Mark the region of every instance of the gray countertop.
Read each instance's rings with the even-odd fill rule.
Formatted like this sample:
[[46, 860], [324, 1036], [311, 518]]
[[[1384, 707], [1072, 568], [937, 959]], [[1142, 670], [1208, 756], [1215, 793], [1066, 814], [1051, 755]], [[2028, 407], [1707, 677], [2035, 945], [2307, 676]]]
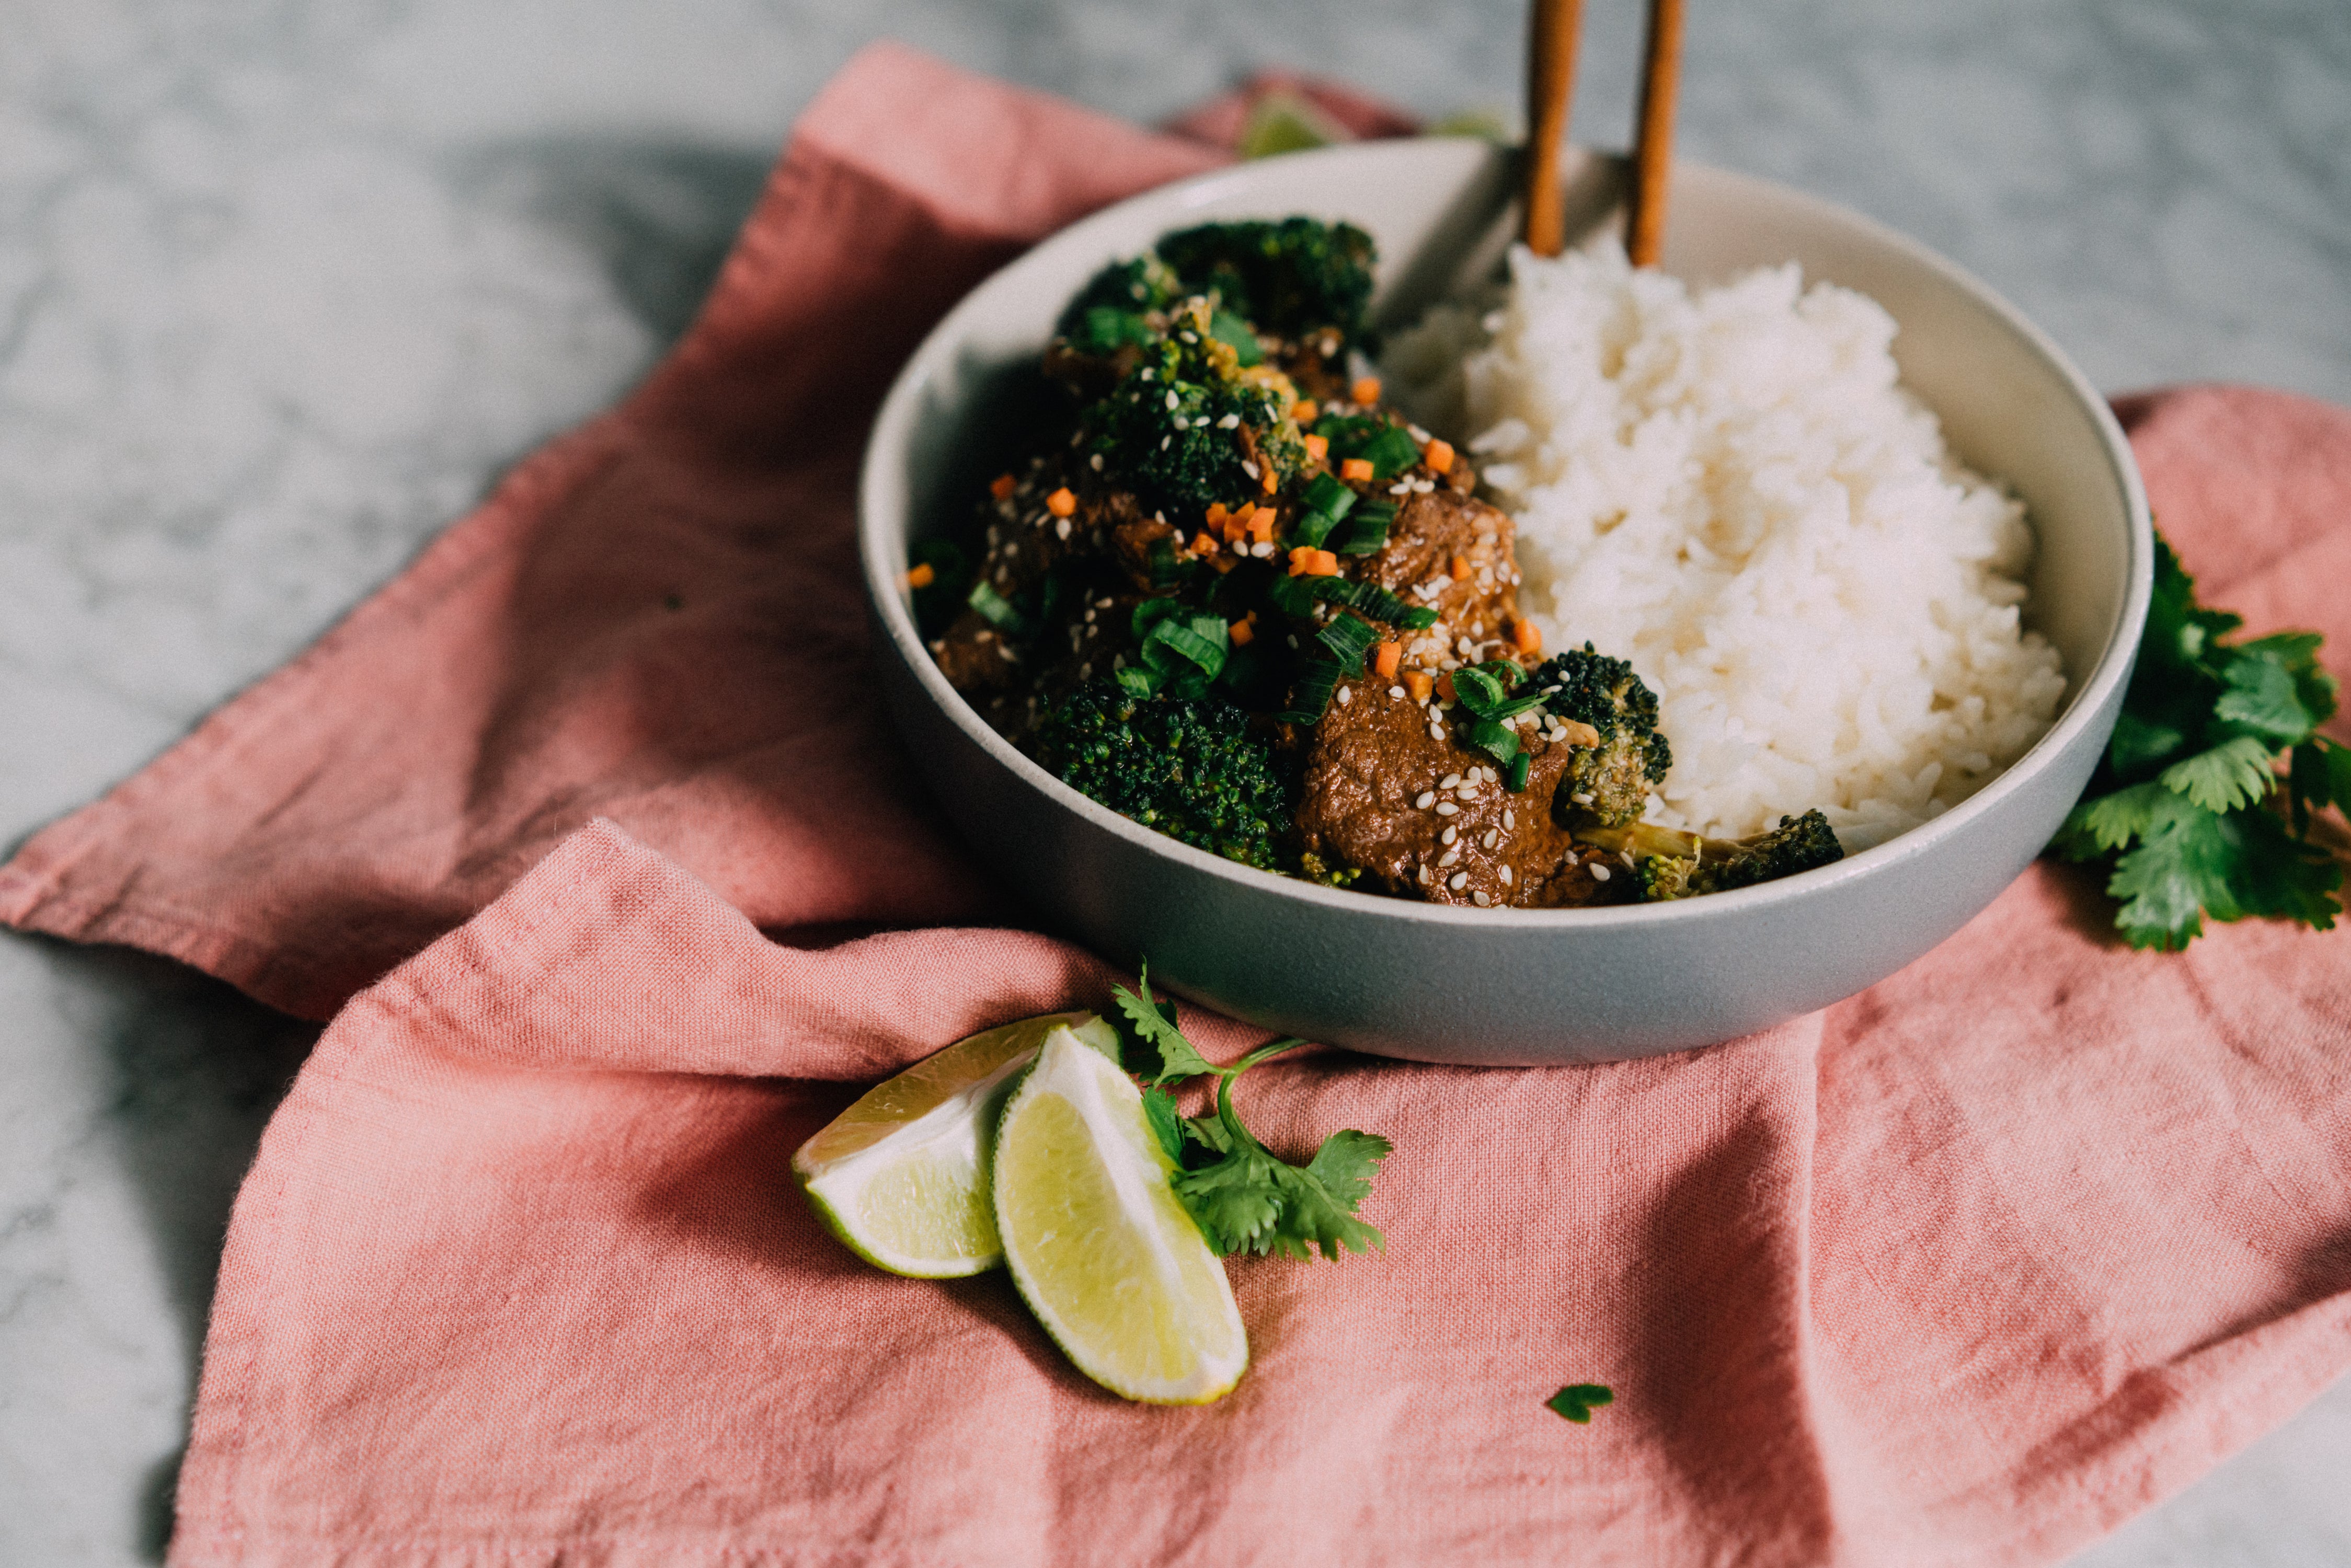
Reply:
[[[0, 841], [8, 844], [138, 768], [223, 698], [295, 653], [468, 506], [515, 459], [628, 388], [684, 325], [796, 112], [855, 46], [882, 35], [1136, 119], [1158, 119], [1263, 64], [1344, 77], [1426, 113], [1516, 104], [1520, 1], [1297, 0], [1278, 7], [1233, 0], [507, 0], [81, 1], [11, 6], [0, 48]], [[1680, 145], [1688, 155], [1804, 185], [1917, 235], [2008, 293], [2110, 391], [2183, 379], [2250, 380], [2351, 403], [2351, 24], [2346, 0], [1756, 0], [1692, 7]], [[315, 1032], [160, 960], [0, 936], [0, 1563], [61, 1568], [150, 1561], [159, 1553], [227, 1207], [269, 1111]], [[2319, 1565], [2351, 1560], [2351, 1383], [2077, 1561], [2089, 1565]], [[1640, 19], [1631, 0], [1591, 0], [1575, 125], [1580, 140], [1621, 144], [1630, 120]]]

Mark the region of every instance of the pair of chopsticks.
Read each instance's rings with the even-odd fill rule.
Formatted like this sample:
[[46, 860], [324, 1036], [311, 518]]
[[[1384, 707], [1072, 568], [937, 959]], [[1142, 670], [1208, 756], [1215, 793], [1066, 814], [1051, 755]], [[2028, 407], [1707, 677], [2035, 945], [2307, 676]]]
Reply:
[[[1530, 127], [1525, 174], [1522, 240], [1537, 255], [1556, 256], [1564, 246], [1564, 214], [1559, 172], [1562, 146], [1567, 128], [1583, 0], [1533, 0], [1529, 47], [1528, 97]], [[1656, 266], [1662, 246], [1682, 31], [1682, 0], [1648, 0], [1646, 54], [1626, 235], [1626, 252], [1635, 267]]]

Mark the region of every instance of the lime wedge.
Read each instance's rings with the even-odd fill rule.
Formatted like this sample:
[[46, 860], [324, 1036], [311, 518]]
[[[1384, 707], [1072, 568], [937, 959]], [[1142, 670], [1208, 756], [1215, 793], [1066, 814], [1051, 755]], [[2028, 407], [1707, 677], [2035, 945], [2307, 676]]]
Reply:
[[1137, 1087], [1110, 1060], [1065, 1033], [1049, 1038], [1006, 1107], [997, 1139], [993, 1186], [998, 1225], [1014, 1282], [1042, 1325], [1084, 1375], [1127, 1399], [1165, 1404], [1204, 1404], [1229, 1392], [1248, 1364], [1247, 1340], [1226, 1273], [1170, 1186], [1171, 1164], [1148, 1126]]
[[793, 1171], [826, 1227], [862, 1258], [894, 1273], [928, 1278], [960, 1277], [997, 1266], [1003, 1255], [990, 1211], [987, 1176], [995, 1129], [1015, 1077], [1048, 1038], [1066, 1038], [1080, 1053], [1116, 1058], [1118, 1038], [1110, 1025], [1091, 1013], [1072, 1012], [1022, 1020], [977, 1034], [933, 1054], [868, 1092], [800, 1146], [793, 1157]]

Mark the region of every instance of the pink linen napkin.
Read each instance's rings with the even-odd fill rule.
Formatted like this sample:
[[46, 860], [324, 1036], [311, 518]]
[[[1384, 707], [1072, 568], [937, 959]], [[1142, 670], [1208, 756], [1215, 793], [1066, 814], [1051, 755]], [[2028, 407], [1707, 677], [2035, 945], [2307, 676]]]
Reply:
[[[2180, 957], [2120, 949], [2089, 878], [2039, 865], [1953, 941], [1865, 995], [1767, 1035], [1679, 1058], [1573, 1072], [1446, 1070], [1322, 1054], [1252, 1078], [1253, 1121], [1288, 1150], [1344, 1124], [1387, 1132], [1399, 1147], [1367, 1210], [1391, 1249], [1342, 1264], [1235, 1263], [1257, 1362], [1233, 1396], [1197, 1412], [1124, 1406], [1071, 1373], [998, 1276], [939, 1286], [873, 1273], [824, 1236], [789, 1184], [789, 1150], [868, 1081], [984, 1023], [1106, 998], [1099, 965], [1037, 935], [964, 925], [994, 913], [977, 875], [904, 778], [870, 709], [823, 675], [863, 657], [849, 528], [851, 473], [873, 401], [927, 322], [980, 274], [1073, 215], [1218, 156], [883, 47], [860, 57], [810, 109], [695, 329], [622, 408], [545, 451], [329, 637], [103, 800], [42, 832], [0, 874], [0, 915], [21, 926], [170, 952], [333, 1023], [269, 1130], [233, 1218], [182, 1490], [175, 1563], [2044, 1563], [2189, 1480], [2307, 1399], [2351, 1362], [2351, 940], [2261, 925], [2220, 929]], [[2217, 600], [2351, 643], [2351, 413], [2245, 389], [2196, 389], [2126, 406], [2165, 525]], [[1589, 1428], [1562, 1423], [1541, 1400], [1586, 1379], [1619, 1391]], [[926, 926], [826, 945], [841, 922]], [[1202, 1017], [1215, 1055], [1252, 1037]]]

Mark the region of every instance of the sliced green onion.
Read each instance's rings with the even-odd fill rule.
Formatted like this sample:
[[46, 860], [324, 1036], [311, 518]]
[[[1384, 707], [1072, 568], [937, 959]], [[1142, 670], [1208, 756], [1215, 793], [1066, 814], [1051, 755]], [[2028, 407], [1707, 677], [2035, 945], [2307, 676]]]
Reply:
[[993, 626], [1015, 637], [1025, 636], [1030, 629], [1028, 617], [984, 579], [975, 582], [967, 597], [967, 603]]
[[1145, 638], [1159, 622], [1184, 608], [1175, 597], [1145, 598], [1137, 604], [1131, 617], [1131, 632], [1139, 640]]
[[1230, 311], [1217, 310], [1211, 319], [1208, 335], [1236, 350], [1238, 364], [1242, 367], [1254, 366], [1261, 362], [1263, 356], [1259, 339], [1246, 319]]
[[1459, 701], [1474, 714], [1489, 719], [1496, 716], [1492, 711], [1507, 700], [1504, 689], [1496, 678], [1479, 666], [1466, 666], [1454, 671], [1454, 688]]
[[1379, 633], [1370, 623], [1352, 616], [1341, 615], [1319, 632], [1318, 641], [1336, 657], [1343, 670], [1350, 676], [1360, 676], [1364, 668], [1364, 657], [1379, 641]]
[[1147, 660], [1155, 647], [1164, 647], [1196, 665], [1207, 678], [1213, 679], [1223, 670], [1227, 648], [1219, 642], [1212, 641], [1192, 628], [1172, 620], [1164, 620], [1155, 627], [1143, 647]]
[[1421, 449], [1409, 432], [1395, 426], [1387, 426], [1361, 447], [1354, 455], [1373, 462], [1375, 481], [1384, 481], [1418, 464]]
[[1310, 509], [1325, 514], [1334, 521], [1344, 518], [1356, 503], [1358, 497], [1353, 490], [1326, 472], [1316, 476], [1303, 493], [1301, 505]]
[[1345, 540], [1339, 548], [1340, 553], [1357, 556], [1374, 555], [1384, 549], [1396, 508], [1391, 503], [1368, 503], [1355, 511], [1353, 525]]
[[1300, 670], [1293, 691], [1294, 706], [1276, 716], [1284, 721], [1305, 724], [1318, 723], [1327, 710], [1342, 673], [1339, 665], [1328, 660], [1315, 659], [1307, 662]]
[[[1521, 754], [1519, 737], [1515, 729], [1489, 719], [1480, 719], [1471, 727], [1468, 737], [1470, 744], [1484, 750], [1499, 763], [1507, 765]], [[1461, 672], [1458, 670], [1455, 674], [1458, 691]]]
[[1319, 547], [1335, 524], [1336, 519], [1327, 514], [1308, 510], [1301, 513], [1288, 531], [1290, 541], [1295, 547], [1312, 548]]
[[1522, 751], [1509, 761], [1505, 772], [1505, 784], [1511, 793], [1522, 793], [1526, 789], [1531, 766], [1531, 757]]
[[1155, 695], [1160, 683], [1160, 678], [1155, 673], [1136, 665], [1126, 665], [1116, 671], [1116, 679], [1122, 689], [1131, 695], [1140, 698], [1146, 698]]

